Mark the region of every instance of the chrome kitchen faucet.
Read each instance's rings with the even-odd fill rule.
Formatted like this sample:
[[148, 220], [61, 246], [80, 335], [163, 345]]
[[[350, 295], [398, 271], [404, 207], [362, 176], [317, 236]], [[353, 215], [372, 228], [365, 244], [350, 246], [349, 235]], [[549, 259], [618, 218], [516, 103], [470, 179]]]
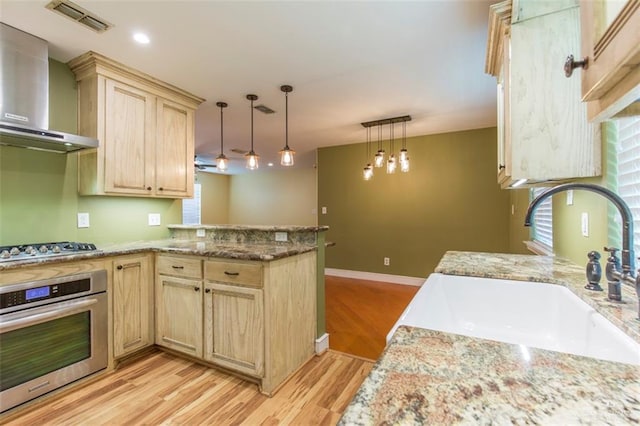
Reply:
[[531, 226], [532, 217], [536, 209], [541, 202], [548, 197], [560, 192], [574, 189], [594, 192], [604, 197], [613, 203], [620, 213], [622, 220], [622, 254], [621, 271], [616, 268], [610, 268], [608, 277], [618, 282], [624, 282], [635, 287], [639, 306], [638, 309], [638, 319], [640, 319], [640, 269], [634, 278], [634, 274], [633, 231], [633, 217], [629, 207], [621, 197], [609, 189], [596, 185], [580, 183], [569, 183], [556, 186], [549, 189], [537, 197], [530, 203], [525, 219], [524, 226]]

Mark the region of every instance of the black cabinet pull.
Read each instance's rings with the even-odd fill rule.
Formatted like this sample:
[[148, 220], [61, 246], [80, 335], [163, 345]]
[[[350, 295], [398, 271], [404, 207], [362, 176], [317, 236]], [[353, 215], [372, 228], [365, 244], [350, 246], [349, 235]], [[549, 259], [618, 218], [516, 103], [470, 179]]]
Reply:
[[579, 61], [574, 60], [574, 55], [569, 55], [566, 59], [564, 66], [564, 71], [567, 78], [571, 77], [572, 73], [575, 68], [582, 68], [586, 70], [589, 64], [587, 56]]
[[184, 269], [184, 266], [177, 266], [173, 265], [172, 268], [175, 269]]
[[200, 288], [198, 287], [194, 287], [194, 291], [199, 292], [200, 290]]
[[117, 268], [118, 270], [122, 270], [123, 268], [123, 266], [122, 265], [118, 265]]
[[159, 191], [163, 191], [163, 187], [159, 187], [159, 189], [158, 187]]
[[146, 187], [146, 190], [150, 191], [152, 188], [153, 187], [150, 186]]
[[206, 290], [205, 288], [205, 293], [210, 293], [211, 291], [211, 290], [207, 288]]
[[239, 272], [231, 272], [225, 271], [224, 274], [230, 276], [238, 276], [239, 274]]

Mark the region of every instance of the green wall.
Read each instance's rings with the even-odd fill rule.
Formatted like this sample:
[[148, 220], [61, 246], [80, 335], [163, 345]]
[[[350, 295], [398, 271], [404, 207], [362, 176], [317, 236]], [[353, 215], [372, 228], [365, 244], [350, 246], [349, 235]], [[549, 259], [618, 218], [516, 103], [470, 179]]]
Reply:
[[201, 224], [225, 224], [229, 223], [229, 198], [230, 182], [231, 176], [223, 174], [218, 174], [196, 171], [196, 182], [201, 184]]
[[[147, 221], [147, 213], [161, 213], [162, 225], [181, 222], [181, 201], [177, 200], [118, 197], [82, 197], [77, 195], [77, 155], [43, 152], [14, 147], [0, 146], [0, 245], [34, 242], [65, 240], [87, 241], [99, 244], [140, 240], [149, 240], [168, 237], [169, 233], [165, 226], [149, 227]], [[77, 132], [77, 93], [73, 75], [65, 64], [50, 60], [50, 128], [68, 132]], [[76, 227], [78, 212], [89, 212], [91, 227], [82, 230]]]
[[[474, 130], [409, 138], [406, 143], [412, 163], [410, 172], [387, 175], [379, 168], [371, 181], [362, 180], [362, 169], [365, 164], [365, 147], [363, 143], [318, 149], [318, 213], [325, 206], [328, 214], [319, 214], [319, 224], [330, 226], [326, 240], [336, 242], [336, 246], [328, 248], [326, 254], [326, 267], [333, 268], [418, 277], [425, 277], [432, 272], [446, 250], [509, 252], [509, 231], [510, 193], [499, 189], [495, 173], [496, 145], [496, 128]], [[390, 266], [383, 266], [383, 257], [390, 257]]]

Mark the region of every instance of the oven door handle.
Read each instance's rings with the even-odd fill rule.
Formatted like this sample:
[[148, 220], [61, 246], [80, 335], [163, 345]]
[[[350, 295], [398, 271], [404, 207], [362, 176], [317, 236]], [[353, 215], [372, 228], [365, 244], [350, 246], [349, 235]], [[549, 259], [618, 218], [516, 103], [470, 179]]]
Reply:
[[[27, 316], [21, 315], [19, 318], [6, 320], [0, 318], [0, 333], [8, 332], [17, 329], [23, 328], [70, 315], [87, 310], [88, 307], [98, 303], [97, 298], [85, 298], [81, 300], [67, 302], [63, 302], [63, 306], [55, 306], [38, 308], [38, 312]], [[5, 318], [11, 316], [6, 314]], [[24, 312], [19, 313], [24, 314]]]

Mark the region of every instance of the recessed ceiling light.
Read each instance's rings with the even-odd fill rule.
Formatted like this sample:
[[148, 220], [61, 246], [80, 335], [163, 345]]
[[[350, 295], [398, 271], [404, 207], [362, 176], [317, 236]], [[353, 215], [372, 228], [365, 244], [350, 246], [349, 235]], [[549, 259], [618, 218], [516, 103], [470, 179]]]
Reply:
[[269, 168], [270, 167], [273, 167], [274, 165], [274, 163], [270, 163], [272, 162], [268, 163]]
[[134, 33], [133, 37], [135, 41], [141, 44], [148, 44], [150, 43], [150, 39], [149, 38], [146, 34], [138, 32], [139, 33]]

